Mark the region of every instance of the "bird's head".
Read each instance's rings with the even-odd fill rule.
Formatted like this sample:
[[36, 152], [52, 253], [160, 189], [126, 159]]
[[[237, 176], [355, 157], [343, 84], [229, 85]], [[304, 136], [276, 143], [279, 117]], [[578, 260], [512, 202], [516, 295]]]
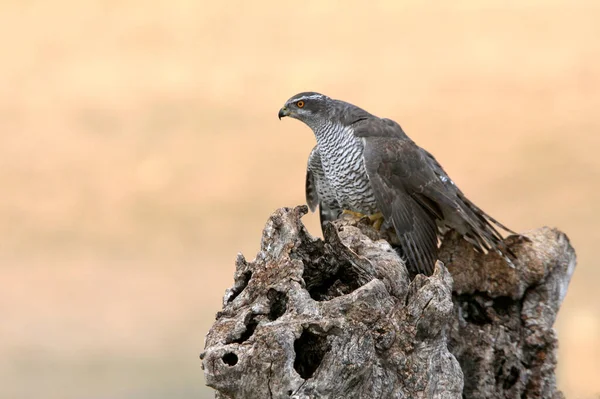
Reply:
[[290, 98], [279, 111], [278, 116], [280, 120], [283, 117], [291, 117], [299, 120], [311, 127], [313, 127], [322, 123], [327, 115], [332, 99], [322, 94], [314, 92], [302, 92]]

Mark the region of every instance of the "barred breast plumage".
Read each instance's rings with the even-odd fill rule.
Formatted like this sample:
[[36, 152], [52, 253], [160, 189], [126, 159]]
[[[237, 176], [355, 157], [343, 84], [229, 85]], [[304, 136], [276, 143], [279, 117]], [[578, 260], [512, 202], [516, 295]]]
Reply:
[[339, 203], [335, 194], [324, 172], [320, 154], [317, 146], [315, 146], [309, 156], [307, 165], [305, 189], [307, 203], [311, 211], [315, 211], [318, 205], [321, 225], [323, 226], [325, 221], [331, 221], [339, 218], [343, 210]]
[[368, 178], [363, 159], [363, 143], [354, 136], [351, 129], [340, 125], [327, 124], [320, 126], [319, 137], [317, 141], [317, 147], [319, 151], [324, 173], [340, 206], [344, 209], [365, 214], [373, 214], [378, 212], [376, 200]]

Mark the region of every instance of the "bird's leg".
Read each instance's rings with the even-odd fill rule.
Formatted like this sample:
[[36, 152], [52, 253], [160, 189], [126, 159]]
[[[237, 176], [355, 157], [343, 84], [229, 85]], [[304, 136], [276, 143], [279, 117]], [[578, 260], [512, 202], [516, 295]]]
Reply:
[[367, 217], [372, 224], [375, 229], [379, 231], [384, 221], [384, 220], [383, 216], [381, 212], [376, 213], [372, 215], [368, 215], [348, 210], [343, 210], [342, 214], [348, 214], [352, 216], [357, 219], [362, 219], [363, 217]]
[[379, 231], [384, 221], [383, 213], [379, 212], [375, 214], [369, 216], [369, 218], [373, 225], [373, 228]]
[[366, 216], [368, 216], [367, 215], [357, 212], [356, 212], [349, 210], [344, 209], [342, 213], [345, 214], [351, 215], [353, 217], [357, 219], [360, 219]]

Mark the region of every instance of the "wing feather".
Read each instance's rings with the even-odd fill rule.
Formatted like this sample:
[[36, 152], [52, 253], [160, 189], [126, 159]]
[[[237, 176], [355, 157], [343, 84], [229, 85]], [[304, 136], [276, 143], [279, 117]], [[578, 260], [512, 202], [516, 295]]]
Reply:
[[305, 195], [307, 204], [313, 213], [316, 209], [317, 205], [319, 204], [319, 200], [315, 174], [313, 170], [317, 162], [320, 163], [320, 159], [316, 145], [309, 155], [306, 173], [305, 188]]
[[409, 267], [416, 273], [431, 274], [437, 257], [437, 227], [434, 218], [412, 198], [401, 190], [387, 184], [383, 178], [377, 173], [369, 174], [378, 207], [386, 220], [391, 220], [399, 240], [400, 247]]
[[432, 271], [437, 255], [437, 219], [458, 231], [479, 251], [495, 249], [514, 259], [514, 255], [504, 243], [501, 235], [495, 226], [507, 231], [512, 232], [472, 203], [458, 188], [431, 154], [419, 147], [407, 136], [399, 125], [392, 120], [373, 117], [366, 120], [362, 120], [354, 125], [354, 135], [363, 139], [365, 165], [379, 207], [386, 218], [391, 218], [401, 243], [402, 249], [409, 262], [421, 272], [428, 273]]

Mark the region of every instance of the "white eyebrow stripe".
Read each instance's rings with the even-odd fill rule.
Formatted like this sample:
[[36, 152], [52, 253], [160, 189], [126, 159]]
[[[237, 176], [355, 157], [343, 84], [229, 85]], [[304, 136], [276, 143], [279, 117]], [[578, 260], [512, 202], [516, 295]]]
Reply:
[[293, 100], [295, 102], [302, 100], [317, 99], [325, 97], [322, 95], [316, 94], [312, 94], [314, 95], [304, 96], [300, 97]]

